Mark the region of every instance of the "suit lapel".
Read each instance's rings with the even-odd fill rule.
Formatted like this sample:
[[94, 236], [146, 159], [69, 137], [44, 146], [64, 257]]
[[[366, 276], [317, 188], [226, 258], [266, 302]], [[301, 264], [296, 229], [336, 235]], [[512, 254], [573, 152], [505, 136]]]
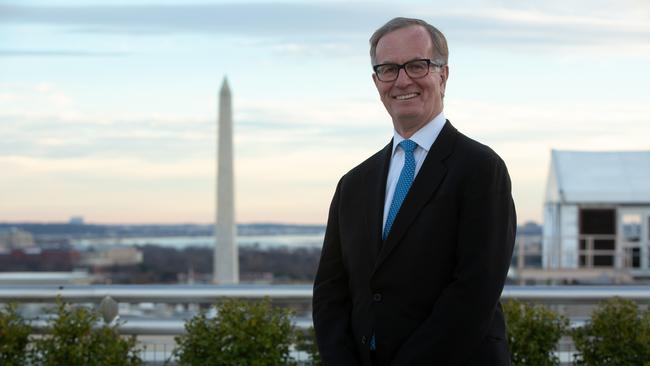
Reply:
[[366, 193], [367, 210], [366, 217], [370, 240], [370, 257], [373, 267], [381, 245], [381, 240], [386, 183], [387, 176], [392, 152], [392, 140], [381, 152], [366, 176]]
[[[406, 196], [391, 228], [390, 233], [381, 247], [375, 263], [375, 271], [389, 255], [395, 247], [399, 244], [402, 237], [406, 232], [412, 222], [416, 219], [424, 205], [428, 202], [435, 192], [446, 174], [447, 169], [443, 161], [451, 152], [458, 131], [447, 120], [445, 125], [428, 153], [409, 191]], [[386, 175], [384, 175], [383, 180], [384, 192], [385, 188]], [[383, 217], [383, 205], [381, 212]], [[385, 200], [382, 198], [381, 203]]]

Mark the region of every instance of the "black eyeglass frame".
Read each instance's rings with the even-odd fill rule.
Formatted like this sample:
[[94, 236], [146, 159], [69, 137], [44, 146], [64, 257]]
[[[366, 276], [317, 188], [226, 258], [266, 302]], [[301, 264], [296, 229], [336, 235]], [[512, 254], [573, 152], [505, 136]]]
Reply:
[[[402, 68], [408, 76], [413, 79], [418, 79], [424, 77], [429, 74], [431, 65], [435, 67], [441, 68], [446, 65], [436, 63], [429, 59], [416, 59], [407, 62], [403, 64], [390, 63], [378, 64], [372, 66], [375, 73], [380, 81], [385, 82], [391, 82], [395, 80], [399, 77], [399, 72]], [[427, 63], [427, 73], [423, 74], [424, 75], [414, 77], [410, 75], [406, 68], [407, 65], [414, 62], [421, 62], [424, 61]], [[397, 67], [397, 72], [395, 78], [390, 80], [382, 80], [379, 75], [377, 71], [380, 67], [384, 66], [388, 66], [388, 65]]]

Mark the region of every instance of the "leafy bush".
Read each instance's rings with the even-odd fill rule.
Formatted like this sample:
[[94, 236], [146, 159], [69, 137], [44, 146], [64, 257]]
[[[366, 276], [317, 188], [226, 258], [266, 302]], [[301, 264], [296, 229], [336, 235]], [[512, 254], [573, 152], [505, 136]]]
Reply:
[[56, 307], [56, 316], [48, 321], [48, 333], [41, 338], [34, 341], [35, 358], [36, 364], [46, 366], [133, 366], [143, 364], [136, 349], [136, 341], [135, 337], [124, 338], [120, 337], [116, 329], [117, 325], [93, 329], [99, 318], [99, 314], [94, 311], [80, 307], [73, 308], [59, 300]]
[[584, 326], [573, 331], [572, 335], [576, 348], [579, 353], [576, 357], [576, 364], [594, 366], [625, 366], [650, 364], [650, 310], [641, 313], [636, 304], [632, 301], [619, 298], [614, 298], [600, 303], [593, 313], [589, 322]]
[[0, 365], [11, 366], [15, 366], [26, 365], [30, 357], [30, 353], [28, 349], [29, 339], [31, 332], [31, 327], [27, 325], [17, 312], [15, 304], [10, 304], [0, 309]]
[[217, 316], [209, 319], [204, 312], [194, 317], [185, 324], [186, 334], [174, 338], [178, 346], [173, 350], [173, 355], [178, 358], [178, 365], [205, 366], [279, 366], [294, 364], [289, 356], [289, 350], [294, 338], [293, 327], [290, 320], [290, 311], [280, 308], [272, 307], [269, 300], [258, 302], [247, 302], [239, 300], [228, 300], [216, 306]]
[[568, 327], [568, 320], [564, 317], [543, 306], [524, 303], [514, 300], [507, 300], [503, 305], [507, 328], [508, 340], [511, 352], [513, 365], [518, 366], [524, 365], [545, 366], [552, 366], [559, 365], [559, 359], [554, 354], [558, 341], [566, 331]]
[[306, 352], [309, 358], [309, 365], [314, 366], [321, 366], [321, 362], [315, 335], [315, 331], [313, 327], [311, 327], [305, 331], [298, 330], [297, 333], [296, 345], [296, 349], [300, 351]]

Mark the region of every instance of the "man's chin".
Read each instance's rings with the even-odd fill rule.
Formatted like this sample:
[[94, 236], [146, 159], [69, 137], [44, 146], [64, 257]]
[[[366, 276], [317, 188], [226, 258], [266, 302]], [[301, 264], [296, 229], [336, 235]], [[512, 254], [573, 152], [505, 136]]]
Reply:
[[[424, 126], [430, 120], [425, 120], [418, 116], [408, 116], [411, 118], [406, 118], [402, 116], [400, 120], [393, 119], [393, 124], [396, 131], [403, 137], [408, 138], [415, 132]], [[407, 136], [404, 135], [407, 134]]]

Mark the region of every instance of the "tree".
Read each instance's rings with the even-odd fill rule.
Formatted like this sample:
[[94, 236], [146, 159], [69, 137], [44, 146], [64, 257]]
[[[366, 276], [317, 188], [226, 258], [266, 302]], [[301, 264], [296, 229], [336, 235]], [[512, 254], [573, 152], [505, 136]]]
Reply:
[[309, 364], [312, 366], [321, 366], [321, 361], [319, 352], [316, 340], [315, 331], [313, 327], [311, 327], [304, 331], [298, 330], [297, 332], [296, 349], [304, 352], [308, 354], [309, 360]]
[[513, 365], [518, 366], [554, 366], [559, 365], [559, 359], [554, 353], [559, 340], [568, 328], [568, 320], [542, 305], [536, 305], [524, 303], [514, 300], [507, 300], [503, 305], [506, 320], [508, 339]]
[[613, 298], [600, 303], [591, 315], [591, 319], [585, 326], [575, 329], [572, 333], [575, 346], [579, 353], [576, 357], [576, 365], [603, 366], [622, 366], [650, 364], [650, 308], [642, 313], [633, 301], [617, 298]]
[[30, 359], [30, 351], [28, 350], [29, 336], [32, 331], [30, 326], [26, 324], [23, 318], [18, 314], [15, 304], [9, 304], [0, 309], [0, 365], [11, 366], [19, 366], [26, 365]]
[[178, 346], [173, 352], [179, 365], [206, 366], [279, 366], [294, 364], [289, 355], [290, 347], [294, 339], [294, 330], [290, 320], [290, 312], [286, 309], [271, 306], [270, 301], [266, 299], [259, 302], [250, 302], [239, 300], [228, 300], [216, 305], [217, 316], [209, 319], [203, 311], [185, 324], [187, 334], [175, 337]]
[[135, 337], [124, 338], [119, 335], [117, 330], [118, 324], [93, 328], [98, 323], [99, 315], [96, 311], [81, 307], [73, 307], [58, 300], [55, 310], [57, 317], [50, 318], [46, 335], [34, 341], [35, 358], [36, 364], [44, 366], [138, 366], [143, 363], [136, 348], [136, 341]]

